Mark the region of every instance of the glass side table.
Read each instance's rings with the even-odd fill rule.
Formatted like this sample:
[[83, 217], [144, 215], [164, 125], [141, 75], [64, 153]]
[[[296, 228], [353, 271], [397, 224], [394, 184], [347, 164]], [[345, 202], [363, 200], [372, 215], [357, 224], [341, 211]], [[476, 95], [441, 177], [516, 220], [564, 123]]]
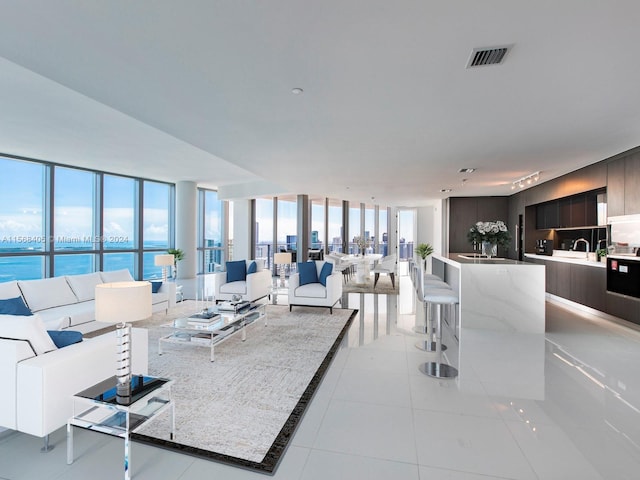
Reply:
[[116, 389], [117, 380], [115, 376], [97, 384], [73, 396], [73, 415], [67, 423], [67, 464], [72, 464], [74, 459], [73, 448], [73, 427], [77, 427], [95, 431], [119, 437], [124, 440], [124, 480], [130, 480], [130, 434], [135, 431], [144, 423], [168, 410], [171, 416], [171, 429], [169, 436], [172, 441], [175, 435], [175, 408], [171, 396], [171, 386], [173, 382], [167, 379], [147, 376], [136, 375], [131, 380], [131, 395], [126, 397], [116, 396]]

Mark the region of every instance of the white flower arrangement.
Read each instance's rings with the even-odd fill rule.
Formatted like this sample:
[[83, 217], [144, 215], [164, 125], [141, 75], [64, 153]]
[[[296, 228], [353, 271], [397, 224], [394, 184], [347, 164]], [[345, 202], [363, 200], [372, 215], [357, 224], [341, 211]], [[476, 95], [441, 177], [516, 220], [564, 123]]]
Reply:
[[508, 246], [511, 237], [508, 231], [506, 224], [502, 221], [499, 220], [494, 222], [478, 222], [470, 228], [468, 235], [468, 240], [473, 243], [490, 242], [502, 246]]

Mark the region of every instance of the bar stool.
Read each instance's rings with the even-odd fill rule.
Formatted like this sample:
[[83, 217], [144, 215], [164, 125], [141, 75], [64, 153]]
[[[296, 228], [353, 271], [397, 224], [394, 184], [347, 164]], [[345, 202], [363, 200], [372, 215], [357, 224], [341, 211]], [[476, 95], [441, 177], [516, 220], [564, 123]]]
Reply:
[[[416, 348], [429, 352], [436, 352], [436, 341], [433, 340], [434, 329], [431, 312], [433, 305], [432, 303], [426, 300], [426, 295], [430, 290], [438, 289], [451, 290], [451, 287], [447, 283], [440, 280], [430, 279], [423, 279], [422, 296], [425, 307], [425, 325], [414, 327], [414, 332], [427, 334], [428, 338], [425, 340], [421, 340], [415, 343]], [[447, 345], [441, 345], [441, 350], [444, 351], [447, 349]]]
[[419, 370], [426, 375], [438, 378], [450, 378], [458, 376], [458, 370], [452, 366], [442, 362], [441, 354], [442, 354], [441, 344], [442, 340], [442, 307], [446, 305], [453, 307], [454, 315], [457, 315], [456, 307], [459, 302], [458, 294], [454, 291], [450, 289], [428, 289], [424, 296], [425, 302], [437, 305], [436, 342], [436, 347], [437, 359], [433, 362], [427, 362], [419, 365]]

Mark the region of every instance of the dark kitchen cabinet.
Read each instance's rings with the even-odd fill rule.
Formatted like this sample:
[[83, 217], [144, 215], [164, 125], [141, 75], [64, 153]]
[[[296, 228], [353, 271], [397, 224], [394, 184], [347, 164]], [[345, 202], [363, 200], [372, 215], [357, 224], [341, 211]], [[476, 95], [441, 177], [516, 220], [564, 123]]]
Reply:
[[578, 227], [596, 225], [594, 224], [586, 224], [586, 194], [573, 195], [575, 196], [570, 197], [571, 211], [570, 218], [569, 227]]
[[552, 229], [558, 227], [559, 219], [558, 201], [552, 201], [541, 204], [536, 207], [536, 229]]
[[640, 212], [640, 154], [636, 153], [625, 158], [624, 194], [624, 215], [639, 214]]
[[566, 228], [571, 227], [572, 217], [572, 206], [571, 197], [567, 197], [558, 200], [558, 222], [555, 228]]
[[606, 269], [584, 265], [570, 264], [571, 276], [570, 300], [590, 307], [604, 312], [606, 308]]
[[623, 158], [611, 162], [607, 166], [607, 212], [609, 216], [617, 216], [624, 215], [625, 209], [625, 160]]
[[553, 267], [555, 271], [555, 280], [556, 284], [555, 292], [549, 292], [564, 298], [570, 299], [571, 295], [571, 264], [562, 262], [548, 262], [550, 263], [554, 263]]
[[[598, 192], [587, 192], [585, 195], [585, 225], [590, 226], [594, 226], [599, 224], [598, 217], [598, 193], [605, 193], [602, 191]], [[602, 223], [606, 223], [606, 219], [602, 218]]]

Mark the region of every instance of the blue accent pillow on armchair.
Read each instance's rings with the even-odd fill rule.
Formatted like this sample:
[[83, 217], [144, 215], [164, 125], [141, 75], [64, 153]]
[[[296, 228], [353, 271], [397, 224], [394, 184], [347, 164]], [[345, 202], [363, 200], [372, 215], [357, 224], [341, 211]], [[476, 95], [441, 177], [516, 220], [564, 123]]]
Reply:
[[162, 281], [151, 281], [152, 289], [152, 293], [158, 293], [159, 290], [162, 285]]
[[245, 281], [247, 269], [245, 260], [240, 260], [238, 261], [230, 261], [226, 262], [227, 279], [227, 283], [238, 281]]
[[311, 283], [318, 283], [317, 272], [315, 262], [305, 262], [303, 263], [298, 263], [298, 270], [300, 281], [300, 286]]
[[14, 298], [0, 300], [0, 314], [11, 315], [25, 316], [29, 316], [34, 315], [26, 305], [21, 297], [16, 297]]
[[333, 266], [333, 264], [329, 262], [325, 262], [325, 263], [322, 268], [320, 274], [319, 279], [318, 279], [321, 284], [326, 287], [326, 281], [327, 277], [331, 275]]
[[255, 261], [252, 261], [249, 265], [247, 272], [247, 274], [252, 274], [257, 272], [257, 265]]

